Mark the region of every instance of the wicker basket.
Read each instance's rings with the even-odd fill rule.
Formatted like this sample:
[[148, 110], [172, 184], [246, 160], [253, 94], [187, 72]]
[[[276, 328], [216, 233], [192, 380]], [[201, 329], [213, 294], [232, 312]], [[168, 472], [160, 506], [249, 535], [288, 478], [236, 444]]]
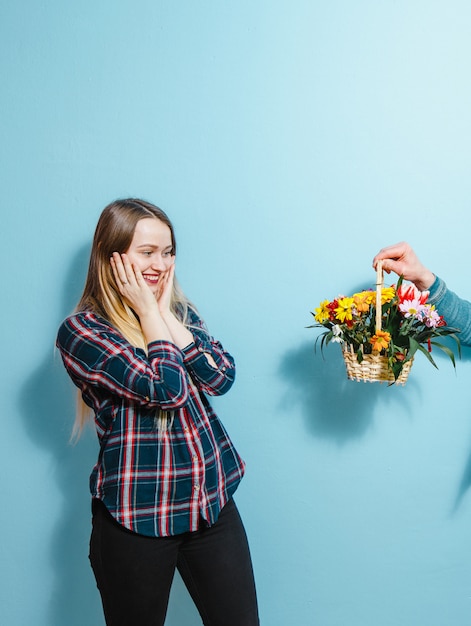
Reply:
[[[413, 363], [413, 359], [405, 363], [403, 368], [399, 376], [395, 381], [393, 373], [388, 369], [388, 360], [387, 356], [380, 355], [364, 354], [362, 362], [358, 362], [357, 355], [352, 345], [345, 343], [342, 346], [342, 352], [347, 372], [348, 379], [356, 381], [371, 382], [386, 382], [390, 384], [394, 384], [405, 385]], [[384, 277], [382, 267], [382, 262], [380, 261], [377, 266], [376, 293], [376, 330], [381, 330], [381, 297], [384, 284]]]

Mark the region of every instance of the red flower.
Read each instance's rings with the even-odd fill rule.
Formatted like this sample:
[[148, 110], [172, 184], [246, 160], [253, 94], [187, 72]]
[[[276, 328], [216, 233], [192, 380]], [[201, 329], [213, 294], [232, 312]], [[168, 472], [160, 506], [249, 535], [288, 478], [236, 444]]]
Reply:
[[405, 301], [411, 301], [418, 300], [421, 305], [426, 304], [429, 293], [427, 291], [423, 292], [419, 291], [414, 285], [409, 285], [405, 286], [402, 283], [397, 292], [400, 305]]
[[329, 320], [331, 321], [335, 321], [336, 317], [336, 315], [335, 311], [338, 307], [338, 299], [335, 299], [327, 305], [327, 309], [329, 310]]

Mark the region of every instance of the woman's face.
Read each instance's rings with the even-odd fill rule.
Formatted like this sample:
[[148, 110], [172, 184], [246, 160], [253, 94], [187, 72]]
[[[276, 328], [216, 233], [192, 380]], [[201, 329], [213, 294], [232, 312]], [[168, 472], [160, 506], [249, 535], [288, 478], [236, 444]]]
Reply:
[[143, 218], [137, 224], [134, 233], [132, 241], [129, 248], [126, 252], [131, 263], [135, 265], [141, 272], [144, 279], [154, 293], [157, 291], [157, 287], [160, 275], [171, 267], [174, 261], [174, 256], [172, 256], [172, 241], [170, 228], [163, 222], [156, 218]]

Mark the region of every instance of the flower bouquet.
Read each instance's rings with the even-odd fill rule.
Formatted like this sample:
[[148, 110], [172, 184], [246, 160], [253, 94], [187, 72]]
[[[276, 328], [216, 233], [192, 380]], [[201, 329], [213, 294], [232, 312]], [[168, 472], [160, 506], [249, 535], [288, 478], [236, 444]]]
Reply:
[[436, 346], [447, 354], [455, 367], [455, 358], [452, 350], [435, 339], [439, 337], [451, 336], [455, 341], [460, 355], [460, 343], [456, 334], [460, 330], [448, 327], [433, 305], [427, 303], [428, 292], [420, 292], [414, 285], [403, 285], [403, 277], [400, 277], [396, 285], [384, 287], [382, 265], [379, 261], [377, 268], [376, 291], [370, 290], [362, 291], [351, 296], [340, 296], [332, 301], [324, 300], [312, 313], [316, 322], [312, 327], [326, 328], [325, 332], [317, 337], [316, 342], [321, 338], [321, 350], [331, 342], [340, 343], [349, 379], [405, 384], [417, 350], [421, 351], [436, 368], [437, 366], [431, 354], [432, 346]]

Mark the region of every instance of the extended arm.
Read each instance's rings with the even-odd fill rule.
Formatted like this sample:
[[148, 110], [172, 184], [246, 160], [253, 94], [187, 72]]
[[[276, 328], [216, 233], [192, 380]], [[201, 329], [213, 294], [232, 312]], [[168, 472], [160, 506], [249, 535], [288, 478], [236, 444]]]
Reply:
[[471, 345], [471, 302], [461, 298], [448, 289], [444, 281], [438, 277], [421, 262], [412, 248], [407, 242], [402, 242], [381, 249], [372, 261], [375, 268], [378, 261], [383, 260], [383, 269], [388, 273], [392, 271], [413, 283], [421, 291], [429, 291], [428, 302], [436, 306], [437, 310], [445, 319], [447, 326], [460, 329], [459, 339], [464, 345]]

